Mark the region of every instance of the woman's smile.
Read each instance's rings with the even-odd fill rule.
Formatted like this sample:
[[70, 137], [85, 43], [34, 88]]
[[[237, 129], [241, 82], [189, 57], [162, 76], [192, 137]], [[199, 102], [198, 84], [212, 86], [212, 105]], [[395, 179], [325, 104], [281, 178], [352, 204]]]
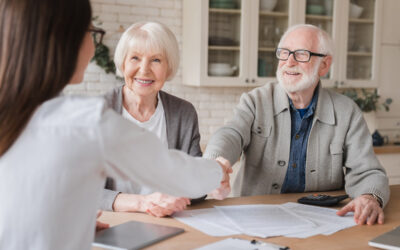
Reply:
[[140, 85], [143, 86], [148, 86], [152, 84], [153, 82], [154, 84], [154, 80], [141, 78], [134, 78], [134, 81]]

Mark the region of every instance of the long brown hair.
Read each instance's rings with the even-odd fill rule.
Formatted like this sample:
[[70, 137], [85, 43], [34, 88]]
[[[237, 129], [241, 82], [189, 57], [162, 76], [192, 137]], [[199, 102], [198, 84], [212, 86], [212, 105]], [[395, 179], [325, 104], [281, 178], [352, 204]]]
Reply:
[[88, 0], [0, 0], [0, 156], [6, 152], [20, 135], [37, 107], [47, 100], [58, 95], [72, 77], [76, 67], [79, 50], [91, 21], [91, 8]]

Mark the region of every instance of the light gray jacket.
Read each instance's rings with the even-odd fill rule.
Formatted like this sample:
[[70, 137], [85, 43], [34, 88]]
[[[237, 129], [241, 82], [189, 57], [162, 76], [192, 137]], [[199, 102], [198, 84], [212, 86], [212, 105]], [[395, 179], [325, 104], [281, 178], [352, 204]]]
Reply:
[[[380, 197], [385, 205], [388, 201], [390, 194], [386, 173], [373, 153], [372, 140], [361, 111], [355, 103], [347, 97], [332, 91], [320, 87], [318, 100], [309, 137], [307, 149], [305, 176], [305, 192], [335, 190], [345, 187], [346, 192], [353, 198], [365, 193], [373, 193]], [[235, 109], [233, 118], [213, 135], [207, 146], [204, 157], [211, 158], [222, 156], [229, 160], [232, 164], [236, 162], [243, 152], [241, 163], [244, 168], [242, 174], [237, 180], [240, 196], [267, 194], [279, 194], [284, 181], [288, 166], [289, 159], [291, 127], [291, 118], [288, 97], [283, 88], [276, 83], [269, 83], [242, 95], [239, 103]]]
[[[169, 149], [175, 149], [183, 151], [193, 156], [202, 156], [202, 152], [200, 148], [200, 138], [197, 113], [193, 105], [189, 102], [162, 91], [160, 91], [160, 98], [163, 105], [165, 115], [167, 139]], [[123, 101], [122, 86], [116, 88], [106, 94], [105, 98], [109, 106], [117, 112], [117, 113], [122, 114]], [[104, 189], [102, 201], [99, 209], [112, 211], [112, 206], [115, 199], [119, 192], [107, 189]]]

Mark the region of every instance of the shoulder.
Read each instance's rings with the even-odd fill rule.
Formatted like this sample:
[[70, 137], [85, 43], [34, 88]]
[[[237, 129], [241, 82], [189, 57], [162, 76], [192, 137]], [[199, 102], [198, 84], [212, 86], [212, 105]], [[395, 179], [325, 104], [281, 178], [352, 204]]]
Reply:
[[183, 99], [163, 91], [160, 91], [160, 97], [162, 101], [165, 112], [171, 112], [183, 114], [188, 115], [192, 114], [197, 116], [197, 113], [195, 108], [192, 103]]
[[[271, 108], [274, 104], [274, 99], [276, 99], [277, 97], [275, 92], [277, 92], [278, 87], [276, 83], [272, 82], [269, 82], [264, 85], [256, 88], [255, 88], [248, 92], [242, 94], [239, 101], [238, 108], [244, 109], [247, 110], [249, 109], [254, 111], [256, 109], [261, 109], [263, 110], [267, 108]], [[278, 98], [281, 98], [280, 95]]]
[[354, 113], [354, 112], [358, 113], [362, 113], [360, 109], [356, 103], [351, 99], [350, 98], [331, 89], [322, 88], [324, 89], [322, 91], [323, 95], [328, 95], [331, 99], [333, 103], [335, 111], [338, 112], [349, 112]]
[[42, 104], [32, 118], [35, 121], [40, 121], [40, 125], [59, 126], [78, 126], [83, 127], [87, 126], [89, 127], [100, 121], [104, 113], [107, 109], [107, 105], [105, 99], [100, 97], [60, 96], [49, 100]]
[[269, 82], [265, 84], [263, 86], [257, 87], [248, 92], [243, 94], [242, 97], [246, 97], [251, 99], [255, 101], [269, 101], [264, 98], [271, 97], [277, 88], [278, 86], [277, 87], [278, 84], [274, 82]]

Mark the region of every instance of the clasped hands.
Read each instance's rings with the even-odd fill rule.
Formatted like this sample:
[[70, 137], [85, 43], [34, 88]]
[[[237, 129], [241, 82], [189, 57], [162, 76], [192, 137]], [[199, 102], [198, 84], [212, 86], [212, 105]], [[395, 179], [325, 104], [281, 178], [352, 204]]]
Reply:
[[[144, 202], [142, 202], [142, 206], [141, 211], [157, 217], [161, 217], [168, 216], [175, 212], [181, 211], [186, 209], [187, 205], [190, 205], [190, 199], [183, 197], [176, 197], [165, 194], [159, 193], [157, 192], [144, 197]], [[221, 200], [227, 197], [231, 191], [229, 174], [232, 173], [232, 168], [228, 160], [222, 157], [218, 157], [216, 160], [220, 165], [223, 170], [223, 177], [220, 183], [220, 187], [219, 187], [208, 194], [208, 197], [216, 199]]]
[[[174, 213], [186, 209], [187, 205], [190, 205], [190, 199], [183, 197], [176, 197], [158, 192], [146, 195], [130, 194], [122, 193], [118, 194], [113, 203], [113, 210], [117, 212], [145, 212], [156, 217], [161, 217], [168, 216]], [[233, 172], [229, 161], [220, 156], [216, 160], [223, 170], [223, 177], [218, 188], [207, 194], [211, 198], [221, 200], [227, 197], [231, 190], [229, 180], [229, 174]]]
[[208, 197], [211, 198], [219, 200], [223, 200], [224, 199], [228, 196], [231, 191], [230, 180], [229, 173], [230, 175], [233, 171], [230, 162], [221, 156], [215, 159], [219, 163], [223, 170], [223, 179], [221, 180], [220, 187], [214, 190], [208, 194]]

